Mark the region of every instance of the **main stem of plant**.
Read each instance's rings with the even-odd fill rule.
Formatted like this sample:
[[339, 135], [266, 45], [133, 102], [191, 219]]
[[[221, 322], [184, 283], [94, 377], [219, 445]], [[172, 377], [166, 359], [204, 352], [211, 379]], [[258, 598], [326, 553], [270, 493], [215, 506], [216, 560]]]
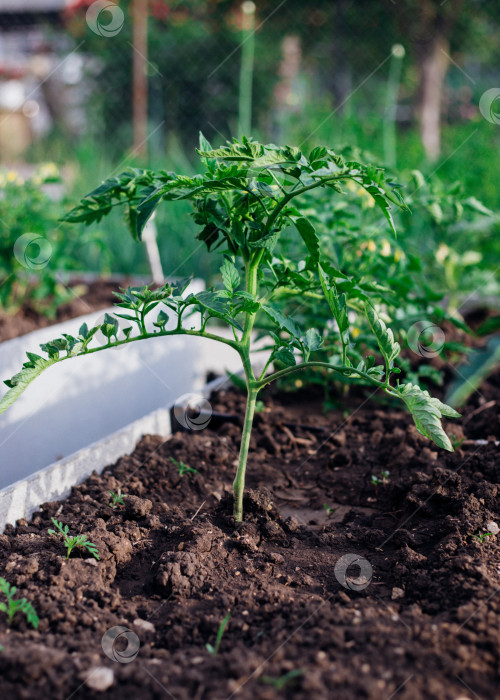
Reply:
[[234, 498], [233, 514], [236, 522], [241, 522], [243, 518], [243, 499], [245, 484], [245, 476], [253, 422], [255, 411], [256, 400], [258, 391], [254, 389], [249, 389], [247, 396], [247, 400], [244, 424], [242, 434], [237, 473], [233, 484]]

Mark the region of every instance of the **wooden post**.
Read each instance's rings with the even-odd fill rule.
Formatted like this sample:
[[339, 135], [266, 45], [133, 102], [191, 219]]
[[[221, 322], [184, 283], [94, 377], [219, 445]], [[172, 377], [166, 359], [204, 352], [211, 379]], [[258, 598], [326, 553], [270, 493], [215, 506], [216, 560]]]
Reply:
[[148, 34], [147, 26], [148, 16], [148, 0], [133, 0], [132, 10], [133, 28], [133, 95], [132, 99], [133, 105], [133, 153], [142, 157], [147, 155], [148, 96], [147, 62], [148, 46], [147, 38]]

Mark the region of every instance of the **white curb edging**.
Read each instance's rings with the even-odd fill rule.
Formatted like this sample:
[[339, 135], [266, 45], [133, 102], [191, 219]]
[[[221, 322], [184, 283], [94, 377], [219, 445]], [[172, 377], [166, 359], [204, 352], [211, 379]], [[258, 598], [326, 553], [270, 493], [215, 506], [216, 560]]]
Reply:
[[[60, 461], [56, 462], [5, 488], [0, 491], [0, 529], [2, 533], [8, 523], [14, 524], [18, 519], [29, 518], [44, 503], [66, 498], [70, 493], [72, 487], [82, 482], [95, 471], [99, 473], [123, 456], [132, 453], [141, 437], [147, 434], [153, 434], [168, 438], [171, 434], [170, 408], [161, 408], [138, 420]], [[225, 377], [221, 377], [206, 385], [200, 393], [208, 397], [213, 390], [220, 388], [229, 381]]]

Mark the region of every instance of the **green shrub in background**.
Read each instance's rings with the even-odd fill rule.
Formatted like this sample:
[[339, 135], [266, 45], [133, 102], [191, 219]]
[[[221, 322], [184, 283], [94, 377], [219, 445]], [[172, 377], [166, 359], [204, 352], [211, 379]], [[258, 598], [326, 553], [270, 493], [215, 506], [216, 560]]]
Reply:
[[83, 237], [66, 225], [58, 221], [65, 205], [63, 201], [56, 201], [50, 196], [60, 198], [62, 190], [60, 173], [54, 164], [47, 164], [40, 167], [34, 175], [25, 180], [13, 170], [0, 175], [0, 305], [2, 312], [13, 314], [24, 304], [38, 312], [53, 318], [59, 305], [73, 297], [74, 293], [69, 290], [61, 273], [82, 268], [79, 259], [80, 250], [92, 239], [86, 233]]

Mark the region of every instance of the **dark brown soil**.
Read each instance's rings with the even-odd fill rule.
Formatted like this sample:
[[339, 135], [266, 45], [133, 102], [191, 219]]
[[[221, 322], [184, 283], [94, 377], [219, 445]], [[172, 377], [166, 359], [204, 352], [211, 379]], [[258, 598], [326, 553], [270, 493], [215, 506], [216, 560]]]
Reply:
[[[257, 417], [249, 465], [245, 523], [235, 528], [229, 498], [240, 435], [240, 426], [228, 422], [193, 433], [177, 433], [167, 441], [145, 436], [134, 453], [77, 487], [65, 502], [45, 504], [29, 523], [22, 521], [0, 536], [0, 572], [32, 602], [41, 618], [38, 632], [28, 628], [22, 616], [17, 616], [11, 630], [0, 620], [0, 697], [60, 700], [85, 698], [203, 700], [343, 699], [468, 700], [500, 698], [500, 535], [487, 537], [482, 544], [472, 537], [492, 521], [500, 522], [500, 462], [496, 443], [476, 444], [475, 439], [500, 438], [499, 375], [495, 376], [465, 412], [463, 445], [453, 454], [437, 451], [417, 433], [406, 414], [368, 402], [345, 419], [340, 413], [322, 415], [318, 398], [306, 393], [264, 395], [265, 408]], [[61, 541], [47, 534], [51, 515], [68, 524], [72, 533], [87, 533], [100, 550], [100, 562], [82, 553], [65, 562]], [[117, 625], [133, 630], [140, 642], [139, 654], [128, 664], [106, 657], [101, 644], [104, 633]], [[356, 583], [334, 572], [340, 558], [350, 554], [363, 558], [365, 578]], [[214, 411], [241, 416], [242, 398], [231, 392], [212, 397]], [[231, 613], [217, 656], [211, 656], [205, 644], [214, 644], [220, 622]], [[113, 670], [113, 684], [102, 694], [90, 687], [101, 679], [102, 667]], [[124, 508], [109, 508], [109, 489], [128, 494]], [[388, 484], [375, 488], [370, 475], [390, 471]], [[181, 477], [171, 457], [198, 471]], [[359, 567], [346, 572], [358, 578]]]
[[54, 317], [49, 317], [38, 312], [29, 304], [24, 305], [15, 315], [6, 314], [0, 310], [0, 342], [26, 334], [35, 330], [104, 308], [111, 306], [117, 301], [112, 292], [117, 290], [119, 285], [116, 280], [106, 280], [102, 279], [90, 282], [84, 282], [76, 279], [69, 287], [74, 290], [74, 298], [59, 307]]

